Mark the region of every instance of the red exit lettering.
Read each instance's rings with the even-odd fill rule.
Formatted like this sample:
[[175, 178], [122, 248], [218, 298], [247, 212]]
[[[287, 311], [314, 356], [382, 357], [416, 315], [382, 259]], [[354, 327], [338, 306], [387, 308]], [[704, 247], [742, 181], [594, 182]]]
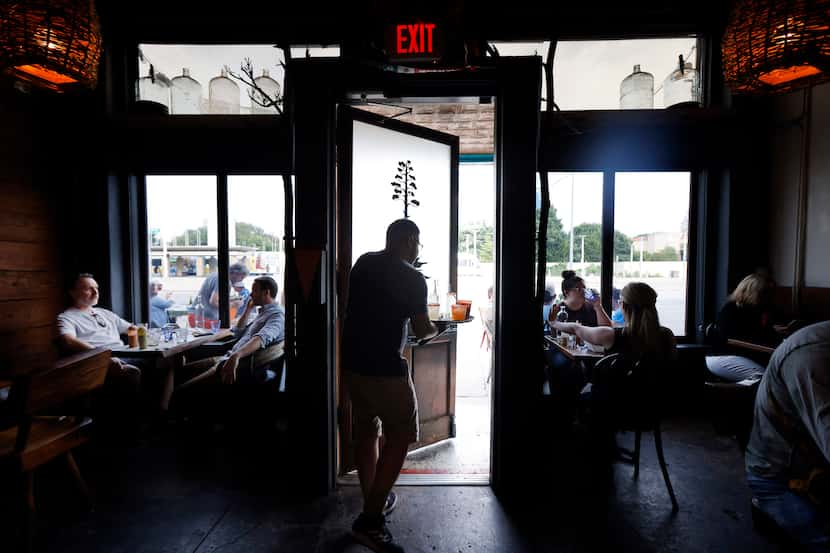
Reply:
[[396, 26], [396, 54], [425, 53], [433, 53], [433, 31], [436, 26], [434, 23], [418, 23], [414, 24], [400, 24]]

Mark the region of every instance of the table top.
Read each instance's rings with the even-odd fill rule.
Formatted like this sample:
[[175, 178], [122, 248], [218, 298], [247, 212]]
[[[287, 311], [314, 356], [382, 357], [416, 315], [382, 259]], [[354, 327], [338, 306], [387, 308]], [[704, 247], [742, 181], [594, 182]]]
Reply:
[[768, 346], [740, 340], [729, 338], [731, 339], [727, 339], [727, 344], [731, 346], [749, 350], [757, 352], [771, 354], [774, 352], [775, 348]]
[[166, 358], [181, 354], [200, 346], [208, 343], [225, 339], [234, 335], [230, 329], [221, 329], [214, 333], [196, 337], [189, 334], [186, 342], [180, 343], [170, 342], [148, 347], [143, 349], [124, 346], [121, 348], [113, 349], [112, 355], [117, 357], [158, 358], [156, 357]]
[[599, 359], [605, 356], [605, 353], [601, 353], [595, 352], [589, 349], [582, 349], [577, 347], [573, 348], [568, 348], [570, 347], [560, 345], [553, 336], [545, 335], [544, 337], [546, 341], [554, 346], [565, 355], [572, 360], [591, 359]]

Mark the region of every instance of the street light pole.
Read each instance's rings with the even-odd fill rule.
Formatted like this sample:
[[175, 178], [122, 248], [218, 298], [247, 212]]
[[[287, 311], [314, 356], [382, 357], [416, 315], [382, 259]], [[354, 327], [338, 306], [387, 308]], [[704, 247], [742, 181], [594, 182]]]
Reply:
[[581, 264], [584, 264], [584, 241], [585, 235], [582, 235], [580, 236], [581, 240]]
[[574, 182], [573, 173], [569, 176], [571, 176], [570, 220], [570, 235], [569, 258], [569, 263], [568, 268], [572, 270], [573, 264], [574, 233]]

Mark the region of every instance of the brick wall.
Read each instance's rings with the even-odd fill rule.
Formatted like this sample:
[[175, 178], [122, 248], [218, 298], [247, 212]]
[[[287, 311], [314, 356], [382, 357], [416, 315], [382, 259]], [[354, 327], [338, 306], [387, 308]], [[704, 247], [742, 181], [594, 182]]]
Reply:
[[[460, 136], [460, 154], [494, 154], [494, 104], [414, 104], [406, 107], [412, 107], [412, 113], [401, 116], [396, 119], [443, 132]], [[358, 106], [356, 107], [375, 113], [388, 116], [401, 112], [399, 106], [371, 106]]]

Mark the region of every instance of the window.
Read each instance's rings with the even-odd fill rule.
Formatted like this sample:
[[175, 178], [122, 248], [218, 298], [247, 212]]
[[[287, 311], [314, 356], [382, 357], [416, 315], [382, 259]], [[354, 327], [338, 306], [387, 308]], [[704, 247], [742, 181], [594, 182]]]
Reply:
[[[688, 229], [690, 212], [691, 172], [615, 172], [611, 184], [614, 195], [614, 229], [603, 228], [603, 193], [605, 174], [598, 172], [552, 173], [548, 174], [551, 207], [548, 222], [546, 261], [546, 287], [561, 294], [561, 271], [571, 269], [585, 280], [586, 287], [598, 289], [604, 297], [610, 295], [611, 317], [616, 325], [623, 321], [619, 303], [621, 289], [631, 281], [640, 281], [649, 284], [658, 293], [657, 308], [661, 323], [677, 336], [686, 335], [687, 305]], [[613, 265], [607, 268], [601, 263], [603, 237], [613, 231]], [[603, 271], [611, 271], [612, 290], [601, 289]], [[540, 213], [537, 208], [537, 229]]]
[[[574, 172], [569, 173], [548, 173], [548, 183], [551, 206], [548, 218], [546, 253], [546, 287], [552, 287], [557, 293], [561, 293], [561, 274], [563, 270], [572, 269], [585, 280], [586, 286], [597, 290], [601, 290], [602, 254], [602, 206], [603, 174], [599, 172]], [[537, 222], [539, 217], [537, 210]]]
[[244, 267], [248, 272], [247, 276], [236, 281], [231, 273], [231, 282], [240, 284], [231, 287], [230, 316], [232, 322], [236, 320], [244, 306], [244, 300], [250, 292], [254, 279], [261, 276], [270, 276], [277, 281], [280, 298], [283, 293], [285, 261], [284, 244], [284, 198], [282, 178], [274, 175], [229, 175], [228, 180], [229, 262], [230, 271], [236, 266]]
[[166, 321], [166, 317], [186, 316], [206, 278], [218, 270], [217, 195], [217, 180], [215, 175], [181, 176], [151, 175], [146, 177], [147, 214], [151, 292], [151, 326], [158, 326]]
[[[280, 290], [279, 301], [283, 303], [284, 270], [285, 266], [284, 235], [285, 210], [283, 180], [278, 175], [227, 175], [227, 196], [219, 201], [218, 190], [219, 177], [215, 175], [147, 175], [146, 190], [149, 268], [150, 325], [155, 328], [170, 322], [194, 326], [194, 307], [198, 299], [204, 305], [206, 320], [221, 320], [222, 305], [226, 304], [231, 317], [220, 324], [225, 328], [237, 318], [255, 278], [268, 275], [276, 280]], [[218, 221], [223, 210], [227, 210], [228, 230], [229, 297], [219, 298], [219, 253], [221, 249]]]
[[[563, 41], [558, 43], [554, 61], [555, 102], [563, 110], [659, 109], [683, 102], [700, 102], [700, 84], [696, 37], [679, 38], [591, 41]], [[684, 62], [683, 71], [679, 70], [679, 58], [682, 54]]]
[[137, 99], [153, 101], [165, 105], [171, 115], [202, 114], [277, 115], [275, 107], [265, 107], [252, 100], [252, 96], [263, 102], [263, 97], [248, 85], [233, 77], [229, 72], [242, 75], [241, 65], [250, 58], [256, 84], [271, 97], [282, 97], [284, 83], [283, 50], [270, 45], [179, 45], [139, 44]]
[[290, 49], [292, 58], [317, 57], [340, 57], [340, 47], [337, 45], [330, 46], [308, 45], [291, 45]]
[[[698, 41], [693, 35], [688, 37], [604, 40], [565, 40], [557, 42], [553, 69], [554, 99], [560, 110], [660, 109], [687, 102], [702, 103]], [[501, 56], [516, 56], [539, 55], [545, 62], [550, 46], [550, 41], [540, 42], [492, 42]], [[543, 73], [541, 110], [547, 109], [547, 75]], [[683, 65], [681, 70], [679, 56], [683, 56]]]
[[657, 293], [657, 308], [661, 324], [677, 335], [685, 335], [686, 317], [688, 234], [690, 185], [691, 174], [687, 172], [641, 172], [625, 173], [615, 173], [615, 200], [614, 219], [615, 223], [614, 288], [619, 290], [630, 281], [640, 281], [649, 284]]

